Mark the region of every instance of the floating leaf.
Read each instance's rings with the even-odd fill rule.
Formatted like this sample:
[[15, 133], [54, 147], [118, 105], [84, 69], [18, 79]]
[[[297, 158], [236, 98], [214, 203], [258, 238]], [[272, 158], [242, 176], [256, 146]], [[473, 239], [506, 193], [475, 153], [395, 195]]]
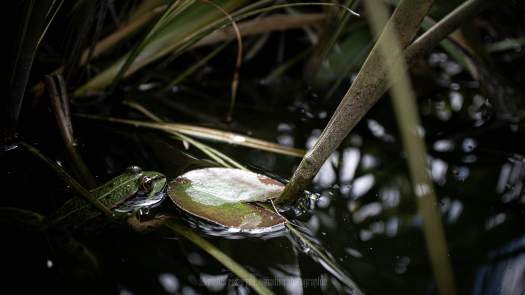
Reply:
[[285, 222], [284, 218], [275, 213], [246, 202], [254, 202], [278, 197], [284, 188], [282, 183], [262, 175], [237, 169], [225, 168], [208, 168], [191, 171], [179, 177], [169, 184], [168, 195], [178, 206], [189, 213], [227, 227], [239, 228], [243, 230], [250, 230], [268, 228]]

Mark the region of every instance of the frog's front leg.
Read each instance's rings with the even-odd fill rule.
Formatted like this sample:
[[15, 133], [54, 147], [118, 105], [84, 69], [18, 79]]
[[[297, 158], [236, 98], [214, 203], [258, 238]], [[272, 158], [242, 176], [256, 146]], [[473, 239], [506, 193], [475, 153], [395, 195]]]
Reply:
[[129, 226], [136, 232], [144, 234], [150, 232], [154, 230], [160, 226], [166, 221], [173, 218], [176, 218], [176, 216], [164, 215], [157, 215], [154, 219], [142, 222], [138, 219], [137, 214], [135, 213], [128, 217], [127, 221]]

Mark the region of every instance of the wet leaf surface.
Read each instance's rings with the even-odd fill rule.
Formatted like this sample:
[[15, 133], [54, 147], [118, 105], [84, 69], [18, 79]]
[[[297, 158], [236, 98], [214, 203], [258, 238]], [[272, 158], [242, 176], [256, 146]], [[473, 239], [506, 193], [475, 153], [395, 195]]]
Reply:
[[284, 188], [284, 185], [272, 179], [262, 175], [237, 169], [223, 168], [207, 168], [191, 171], [179, 177], [169, 184], [168, 195], [181, 208], [189, 213], [227, 227], [239, 228], [243, 230], [251, 230], [272, 227], [285, 222], [285, 219], [277, 214], [247, 202], [260, 201], [278, 197]]

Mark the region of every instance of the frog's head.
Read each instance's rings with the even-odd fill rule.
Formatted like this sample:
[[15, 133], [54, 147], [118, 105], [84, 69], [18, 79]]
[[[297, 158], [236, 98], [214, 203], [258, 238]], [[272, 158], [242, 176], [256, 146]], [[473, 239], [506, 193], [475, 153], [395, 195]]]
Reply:
[[141, 193], [145, 195], [147, 200], [154, 196], [162, 192], [166, 184], [166, 177], [162, 174], [156, 172], [150, 171], [142, 172], [142, 174], [137, 180], [138, 193]]
[[140, 167], [136, 166], [129, 166], [126, 170], [131, 177], [135, 179], [137, 191], [136, 190], [135, 194], [140, 195], [146, 199], [149, 199], [157, 194], [161, 193], [166, 184], [166, 177], [162, 174], [152, 171], [148, 171], [144, 172]]
[[125, 174], [128, 174], [123, 178], [129, 179], [134, 181], [134, 185], [135, 191], [129, 195], [123, 203], [118, 208], [114, 209], [119, 212], [129, 212], [135, 209], [143, 207], [153, 207], [156, 205], [160, 204], [164, 197], [164, 188], [166, 185], [166, 177], [160, 173], [152, 171], [143, 171], [139, 166], [129, 166], [126, 170]]

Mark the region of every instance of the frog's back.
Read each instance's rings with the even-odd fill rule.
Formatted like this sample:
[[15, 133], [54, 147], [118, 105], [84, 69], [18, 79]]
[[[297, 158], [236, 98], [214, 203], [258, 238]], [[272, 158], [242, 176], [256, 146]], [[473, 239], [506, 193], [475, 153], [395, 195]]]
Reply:
[[[56, 211], [47, 217], [44, 221], [44, 228], [70, 231], [80, 227], [88, 221], [95, 219], [101, 219], [99, 228], [111, 222], [111, 218], [104, 218], [107, 216], [101, 216], [102, 212], [83, 197], [77, 196], [68, 201]], [[103, 185], [89, 192], [106, 207], [111, 210], [117, 206], [124, 199], [136, 191], [136, 183], [137, 175], [131, 174], [128, 170], [123, 174], [115, 178]], [[93, 227], [96, 227], [93, 222]]]

